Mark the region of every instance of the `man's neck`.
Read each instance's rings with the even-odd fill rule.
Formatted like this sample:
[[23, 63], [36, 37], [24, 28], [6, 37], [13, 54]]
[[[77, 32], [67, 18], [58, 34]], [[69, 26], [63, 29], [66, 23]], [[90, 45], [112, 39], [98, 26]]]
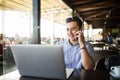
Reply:
[[75, 45], [79, 42], [76, 40], [69, 40], [69, 41], [71, 45]]

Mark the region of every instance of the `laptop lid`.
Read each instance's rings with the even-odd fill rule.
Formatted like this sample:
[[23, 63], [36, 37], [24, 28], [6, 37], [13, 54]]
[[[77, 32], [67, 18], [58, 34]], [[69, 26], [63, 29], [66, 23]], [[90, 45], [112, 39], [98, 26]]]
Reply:
[[45, 78], [62, 79], [67, 79], [66, 74], [66, 70], [64, 62], [64, 60], [63, 47], [59, 45], [40, 45], [34, 44], [36, 45], [11, 45], [11, 50], [12, 48], [13, 55], [15, 59], [16, 64], [18, 68], [20, 74], [23, 76], [40, 77]]

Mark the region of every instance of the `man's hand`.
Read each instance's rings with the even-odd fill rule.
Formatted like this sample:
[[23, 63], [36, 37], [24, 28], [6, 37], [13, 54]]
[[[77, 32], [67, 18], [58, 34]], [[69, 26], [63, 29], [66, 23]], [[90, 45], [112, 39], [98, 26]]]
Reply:
[[80, 30], [76, 32], [75, 35], [77, 36], [75, 36], [78, 40], [78, 41], [81, 46], [81, 47], [85, 47], [84, 44], [84, 36], [82, 31]]

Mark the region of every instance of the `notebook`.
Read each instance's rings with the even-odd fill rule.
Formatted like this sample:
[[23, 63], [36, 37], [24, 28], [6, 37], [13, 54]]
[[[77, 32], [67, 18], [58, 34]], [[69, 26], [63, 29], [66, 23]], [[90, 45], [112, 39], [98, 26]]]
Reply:
[[67, 80], [70, 76], [72, 73], [74, 69], [69, 68], [65, 68], [64, 57], [63, 51], [63, 47], [59, 45], [45, 45], [32, 44], [28, 45], [11, 45], [11, 49], [16, 63], [16, 65], [20, 74], [20, 75], [24, 76], [37, 77], [43, 78], [58, 79]]

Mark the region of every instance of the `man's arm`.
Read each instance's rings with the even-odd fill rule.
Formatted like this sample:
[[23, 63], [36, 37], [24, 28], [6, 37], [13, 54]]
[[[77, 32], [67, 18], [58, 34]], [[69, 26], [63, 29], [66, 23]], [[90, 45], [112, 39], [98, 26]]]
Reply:
[[80, 49], [81, 53], [81, 56], [82, 64], [85, 69], [93, 69], [95, 65], [94, 61], [91, 56], [90, 56], [84, 43], [82, 43], [80, 44], [81, 48], [81, 51]]
[[95, 64], [92, 58], [89, 54], [85, 45], [84, 36], [82, 31], [79, 31], [75, 33], [79, 35], [75, 36], [78, 37], [78, 41], [81, 49], [80, 52], [81, 50], [81, 58], [82, 64], [85, 69], [93, 69], [95, 65]]

